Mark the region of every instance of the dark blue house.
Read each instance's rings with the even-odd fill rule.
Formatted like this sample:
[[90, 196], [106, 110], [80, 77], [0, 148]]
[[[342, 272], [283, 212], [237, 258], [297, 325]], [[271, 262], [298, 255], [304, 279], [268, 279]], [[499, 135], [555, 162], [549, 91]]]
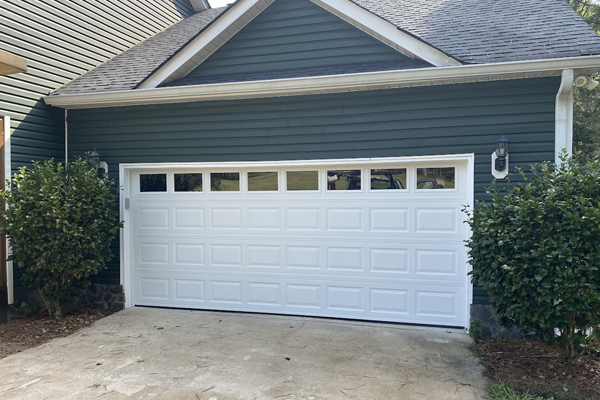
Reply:
[[[461, 208], [483, 197], [494, 176], [504, 178], [507, 170], [545, 160], [554, 161], [563, 148], [571, 151], [574, 83], [588, 85], [590, 74], [600, 69], [600, 37], [562, 0], [386, 0], [239, 0], [227, 8], [199, 11], [44, 97], [46, 104], [68, 110], [64, 140], [70, 158], [95, 149], [123, 188], [120, 205], [125, 227], [120, 234], [119, 258], [95, 279], [97, 284], [123, 286], [126, 306], [140, 305], [274, 313], [468, 327], [471, 305], [485, 299], [470, 283], [464, 241], [470, 235]], [[503, 135], [511, 142], [507, 156], [495, 153], [497, 140]], [[493, 160], [499, 156], [508, 164], [500, 167]]]

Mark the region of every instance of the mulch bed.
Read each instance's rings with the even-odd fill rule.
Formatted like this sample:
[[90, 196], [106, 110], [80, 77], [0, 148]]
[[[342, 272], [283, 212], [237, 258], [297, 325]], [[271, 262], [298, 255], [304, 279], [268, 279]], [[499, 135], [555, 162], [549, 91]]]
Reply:
[[528, 342], [521, 340], [498, 340], [486, 338], [477, 342], [480, 352], [484, 353], [481, 357], [481, 363], [484, 368], [484, 374], [493, 381], [503, 381], [520, 391], [535, 395], [551, 397], [558, 399], [589, 400], [600, 400], [600, 354], [586, 354], [579, 359], [570, 363], [561, 362], [558, 358], [558, 350], [541, 342]]
[[57, 319], [48, 317], [47, 315], [40, 315], [31, 317], [15, 319], [9, 322], [0, 325], [0, 359], [8, 356], [39, 345], [53, 339], [67, 336], [81, 329], [90, 325], [96, 321], [115, 312], [110, 310], [88, 309], [79, 309], [67, 312], [65, 316]]

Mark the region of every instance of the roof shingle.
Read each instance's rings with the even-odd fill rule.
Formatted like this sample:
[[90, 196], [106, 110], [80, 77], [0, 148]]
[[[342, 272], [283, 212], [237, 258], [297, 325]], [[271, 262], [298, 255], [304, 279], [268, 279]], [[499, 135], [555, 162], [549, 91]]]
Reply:
[[[480, 64], [501, 62], [600, 55], [600, 37], [571, 8], [565, 0], [351, 0], [356, 4], [388, 21], [401, 29], [466, 64]], [[226, 8], [217, 8], [200, 12], [189, 17], [53, 92], [52, 95], [75, 94], [129, 90], [133, 89], [221, 15]], [[247, 77], [247, 79], [279, 79], [287, 77], [314, 76], [315, 71], [299, 71], [287, 76], [274, 76]], [[359, 64], [356, 71], [349, 66], [333, 71], [336, 75], [342, 73], [363, 72], [369, 68]], [[200, 82], [187, 82], [187, 84], [218, 83], [204, 80]], [[244, 77], [238, 76], [230, 78], [237, 82]], [[420, 68], [426, 66], [417, 63], [413, 67]]]

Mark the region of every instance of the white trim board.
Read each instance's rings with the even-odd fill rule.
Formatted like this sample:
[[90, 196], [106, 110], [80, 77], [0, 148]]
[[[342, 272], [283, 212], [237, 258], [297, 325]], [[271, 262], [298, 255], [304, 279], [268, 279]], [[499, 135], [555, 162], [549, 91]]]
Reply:
[[[9, 116], [4, 116], [4, 145], [3, 149], [5, 158], [4, 173], [4, 181], [10, 180], [12, 176], [11, 147], [11, 120]], [[8, 303], [9, 305], [14, 303], [14, 286], [13, 265], [12, 261], [6, 261], [7, 275], [7, 287]], [[6, 256], [11, 256], [12, 252], [9, 239], [6, 237]], [[6, 203], [4, 207], [7, 207]]]
[[150, 76], [145, 79], [139, 87], [141, 89], [155, 88], [165, 82], [169, 82], [184, 77], [206, 59], [270, 5], [274, 0], [243, 0], [236, 3], [195, 38]]
[[[132, 297], [133, 290], [132, 273], [132, 242], [133, 228], [131, 222], [131, 209], [125, 209], [126, 199], [131, 199], [133, 194], [130, 176], [131, 172], [139, 172], [145, 170], [173, 172], [173, 170], [182, 171], [189, 169], [221, 169], [234, 167], [239, 169], [260, 168], [283, 168], [322, 167], [333, 166], [340, 167], [346, 165], [360, 166], [377, 165], [387, 165], [395, 163], [412, 164], [428, 163], [436, 165], [444, 165], [444, 162], [467, 162], [467, 188], [468, 196], [467, 201], [469, 206], [474, 205], [474, 168], [475, 154], [463, 154], [399, 157], [309, 160], [294, 160], [263, 162], [232, 162], [182, 163], [135, 163], [119, 165], [119, 184], [123, 188], [120, 198], [120, 204], [121, 220], [125, 221], [124, 228], [121, 229], [121, 256], [120, 273], [125, 295], [125, 307], [132, 307], [134, 303]], [[465, 274], [465, 280], [467, 300], [464, 305], [466, 318], [466, 329], [470, 320], [470, 306], [472, 302], [473, 285], [469, 275]], [[472, 232], [467, 231], [467, 240]]]
[[462, 65], [462, 63], [434, 47], [403, 31], [391, 23], [348, 0], [310, 0], [314, 3], [377, 39], [411, 58], [417, 58], [426, 61], [435, 66], [455, 66]]
[[[140, 89], [157, 88], [160, 84], [170, 82], [184, 77], [209, 57], [270, 5], [276, 0], [241, 0], [228, 10], [203, 32], [156, 71], [139, 86]], [[315, 4], [375, 38], [385, 44], [410, 57], [424, 60], [435, 66], [458, 66], [460, 62], [432, 46], [401, 30], [391, 23], [347, 0], [310, 0]]]
[[391, 71], [273, 80], [161, 88], [52, 96], [43, 97], [46, 104], [68, 109], [107, 107], [131, 105], [158, 104], [218, 100], [275, 97], [327, 93], [334, 93], [434, 85], [465, 83], [496, 80], [504, 80], [550, 76], [560, 76], [565, 69], [574, 69], [580, 73], [600, 70], [600, 56], [587, 56], [584, 57], [499, 63], [479, 65], [467, 65]]

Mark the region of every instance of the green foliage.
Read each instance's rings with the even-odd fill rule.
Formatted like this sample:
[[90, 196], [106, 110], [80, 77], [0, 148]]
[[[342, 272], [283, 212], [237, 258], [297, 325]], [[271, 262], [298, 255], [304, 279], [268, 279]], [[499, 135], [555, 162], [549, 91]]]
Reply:
[[480, 322], [479, 320], [471, 320], [469, 330], [469, 335], [472, 339], [477, 340], [482, 338], [483, 336], [483, 327]]
[[95, 169], [91, 169], [87, 159], [79, 158], [67, 165], [51, 160], [34, 163], [33, 168], [22, 168], [7, 185], [10, 189], [2, 193], [8, 207], [0, 227], [0, 232], [8, 236], [12, 247], [12, 254], [9, 259], [25, 270], [23, 278], [25, 283], [39, 290], [50, 315], [61, 316], [63, 306], [79, 295], [89, 283], [89, 277], [105, 267], [105, 263], [111, 259], [110, 243], [122, 223], [118, 221], [118, 212], [115, 206], [118, 197], [110, 180], [99, 180]]
[[554, 398], [545, 398], [529, 395], [528, 393], [522, 394], [519, 393], [513, 389], [505, 383], [501, 382], [491, 385], [489, 388], [489, 399], [492, 400], [554, 400]]
[[532, 166], [531, 175], [521, 172], [524, 182], [507, 186], [502, 194], [495, 184], [488, 191], [492, 200], [486, 203], [480, 202], [470, 211], [468, 221], [473, 233], [468, 245], [473, 279], [486, 290], [502, 324], [508, 327], [515, 326], [525, 333], [553, 337], [555, 327], [560, 331], [560, 341], [564, 342], [563, 357], [568, 359], [574, 357], [586, 339], [586, 332], [600, 324], [600, 198], [600, 160], [585, 163], [563, 155], [563, 164], [559, 166], [549, 163]]
[[[579, 89], [575, 88], [574, 99], [574, 146], [576, 150], [581, 152], [589, 157], [600, 156], [600, 87], [591, 91], [584, 89]], [[587, 0], [568, 0], [571, 6], [596, 32], [600, 32], [600, 5], [597, 1]], [[600, 77], [597, 73], [591, 77], [598, 80]]]

